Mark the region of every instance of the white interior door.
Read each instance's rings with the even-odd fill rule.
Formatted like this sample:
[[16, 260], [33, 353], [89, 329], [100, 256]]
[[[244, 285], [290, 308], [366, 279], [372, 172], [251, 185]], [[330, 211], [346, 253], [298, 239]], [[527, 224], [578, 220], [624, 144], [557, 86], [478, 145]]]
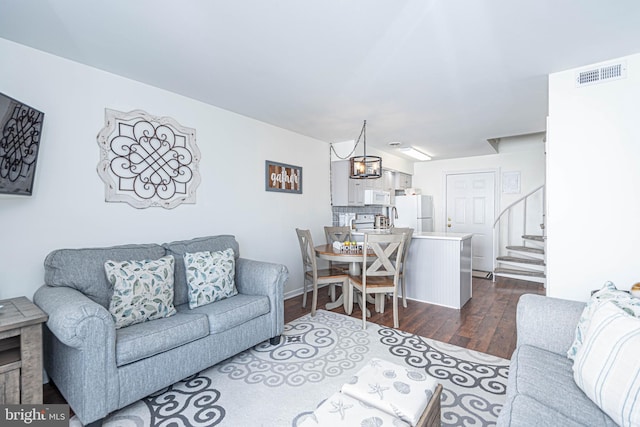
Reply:
[[448, 174], [446, 180], [446, 206], [447, 232], [473, 233], [472, 244], [472, 268], [476, 270], [493, 271], [493, 225], [495, 214], [495, 172], [481, 172], [479, 173], [470, 173]]

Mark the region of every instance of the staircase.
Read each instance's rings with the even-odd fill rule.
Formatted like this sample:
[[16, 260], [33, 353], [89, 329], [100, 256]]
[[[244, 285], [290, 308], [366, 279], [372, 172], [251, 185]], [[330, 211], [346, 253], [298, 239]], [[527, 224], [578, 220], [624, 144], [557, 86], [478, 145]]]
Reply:
[[544, 186], [540, 186], [520, 199], [514, 202], [501, 212], [494, 224], [494, 264], [493, 279], [497, 276], [512, 278], [544, 284], [546, 283], [545, 240], [544, 231], [545, 227], [544, 208], [545, 199]]

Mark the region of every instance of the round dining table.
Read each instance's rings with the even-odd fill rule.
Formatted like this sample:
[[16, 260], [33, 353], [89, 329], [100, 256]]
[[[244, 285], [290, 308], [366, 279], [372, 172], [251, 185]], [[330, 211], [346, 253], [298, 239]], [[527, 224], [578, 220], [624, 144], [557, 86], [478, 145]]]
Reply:
[[[359, 276], [361, 273], [361, 265], [363, 261], [363, 256], [362, 249], [344, 250], [336, 249], [330, 244], [321, 245], [315, 246], [314, 249], [318, 258], [330, 261], [345, 262], [349, 262], [349, 275], [354, 276]], [[350, 293], [348, 289], [343, 289], [341, 294], [336, 301], [327, 304], [326, 309], [331, 310], [341, 305], [343, 305], [345, 312], [350, 315], [351, 313], [348, 300]], [[375, 253], [369, 252], [366, 257], [375, 257]]]
[[[345, 262], [350, 263], [349, 270], [349, 275], [358, 276], [361, 274], [361, 264], [363, 261], [363, 254], [361, 249], [355, 250], [340, 250], [336, 249], [330, 244], [325, 244], [323, 245], [319, 245], [314, 247], [317, 257], [323, 259], [330, 261]], [[366, 255], [369, 257], [375, 257], [374, 253], [371, 252]]]

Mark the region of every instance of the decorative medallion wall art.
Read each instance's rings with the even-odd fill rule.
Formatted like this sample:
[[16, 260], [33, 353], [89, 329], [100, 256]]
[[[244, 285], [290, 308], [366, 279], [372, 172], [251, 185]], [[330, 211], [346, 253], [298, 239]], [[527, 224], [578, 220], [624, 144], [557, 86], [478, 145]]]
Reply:
[[144, 208], [159, 206], [171, 209], [183, 203], [195, 203], [196, 198], [195, 191], [200, 182], [199, 165], [200, 153], [195, 140], [195, 129], [184, 127], [171, 118], [153, 116], [141, 110], [135, 110], [127, 113], [105, 108], [105, 126], [99, 133], [97, 138], [101, 151], [101, 159], [98, 165], [98, 173], [105, 184], [105, 201], [110, 202], [125, 202], [136, 208]]
[[43, 122], [45, 114], [1, 93], [0, 96], [0, 193], [23, 195], [32, 195], [33, 184]]

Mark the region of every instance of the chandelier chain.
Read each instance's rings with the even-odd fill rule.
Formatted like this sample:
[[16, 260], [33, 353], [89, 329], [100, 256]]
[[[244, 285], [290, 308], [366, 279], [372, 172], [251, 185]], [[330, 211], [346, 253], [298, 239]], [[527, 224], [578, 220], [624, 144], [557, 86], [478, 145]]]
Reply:
[[[352, 150], [349, 154], [344, 157], [341, 156], [336, 152], [334, 146], [333, 148], [333, 144], [334, 143], [330, 144], [330, 151], [332, 151], [336, 157], [342, 160], [350, 159], [355, 152], [359, 144], [361, 139], [364, 134], [364, 138], [365, 144], [366, 144], [366, 135], [365, 131], [366, 125], [366, 119], [363, 124], [363, 126], [354, 146]], [[365, 152], [363, 153], [366, 157], [366, 145], [365, 146]]]

